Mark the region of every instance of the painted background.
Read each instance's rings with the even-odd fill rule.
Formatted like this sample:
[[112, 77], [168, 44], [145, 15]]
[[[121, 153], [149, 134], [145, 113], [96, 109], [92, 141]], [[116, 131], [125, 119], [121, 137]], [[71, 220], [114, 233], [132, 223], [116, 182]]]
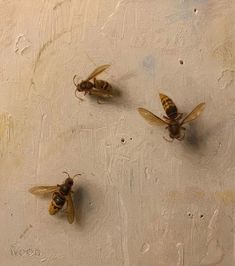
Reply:
[[[0, 266], [44, 265], [59, 266], [196, 266], [213, 265], [228, 266], [235, 265], [235, 215], [234, 211], [235, 197], [235, 94], [234, 89], [235, 67], [235, 35], [234, 20], [235, 2], [230, 0], [67, 0], [61, 1], [57, 0], [1, 0], [0, 5], [0, 167], [0, 259]], [[187, 136], [184, 142], [168, 143], [162, 138], [165, 129], [149, 126], [137, 113], [136, 108], [142, 106], [160, 115], [164, 113], [158, 97], [158, 92], [164, 92], [175, 100], [180, 111], [187, 113], [200, 102], [206, 101], [206, 108], [200, 119], [187, 126]], [[27, 192], [30, 187], [38, 184], [53, 185], [64, 181], [64, 169], [72, 174], [83, 173], [76, 181], [75, 191], [76, 220], [73, 225], [68, 224], [63, 213], [54, 217], [49, 216], [47, 211], [49, 199], [40, 199]], [[109, 102], [98, 104], [96, 99], [85, 97], [83, 102], [75, 98], [72, 80], [75, 73], [84, 79], [97, 66], [108, 63], [112, 65], [102, 76], [120, 91], [120, 96]]]

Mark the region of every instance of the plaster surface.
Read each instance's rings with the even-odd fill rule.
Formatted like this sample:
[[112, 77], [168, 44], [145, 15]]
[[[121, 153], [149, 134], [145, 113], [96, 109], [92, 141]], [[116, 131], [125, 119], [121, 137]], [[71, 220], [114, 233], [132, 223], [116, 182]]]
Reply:
[[[0, 2], [0, 107], [0, 236], [0, 266], [7, 266], [65, 266], [204, 266], [208, 265], [229, 266], [235, 265], [235, 214], [234, 210], [235, 198], [235, 93], [234, 89], [235, 67], [235, 35], [234, 22], [235, 2], [230, 0], [66, 0], [62, 1], [54, 0], [6, 0]], [[206, 109], [198, 120], [187, 126], [186, 139], [182, 142], [167, 143], [162, 137], [166, 133], [164, 129], [148, 125], [139, 115], [135, 108], [144, 107], [159, 115], [164, 114], [158, 95], [160, 91], [173, 98], [181, 112], [188, 113], [200, 102], [206, 101]], [[65, 212], [53, 217], [48, 214], [49, 199], [40, 199], [28, 193], [29, 187], [37, 185], [54, 185], [62, 182], [65, 177], [62, 172], [83, 173], [76, 181], [74, 194], [76, 213], [75, 223], [71, 225], [66, 222]], [[75, 97], [72, 79], [75, 74], [85, 79], [95, 67], [104, 64], [112, 65], [102, 76], [121, 91], [120, 96], [102, 104], [87, 96], [81, 102]]]

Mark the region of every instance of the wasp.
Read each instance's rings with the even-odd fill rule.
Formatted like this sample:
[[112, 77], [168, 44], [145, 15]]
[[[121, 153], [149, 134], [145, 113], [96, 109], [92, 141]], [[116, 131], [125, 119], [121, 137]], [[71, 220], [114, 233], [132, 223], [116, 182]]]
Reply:
[[[183, 127], [183, 125], [190, 122], [194, 120], [201, 114], [205, 107], [205, 103], [201, 103], [196, 106], [191, 112], [183, 118], [183, 113], [179, 113], [177, 108], [175, 104], [172, 99], [171, 99], [167, 96], [161, 93], [159, 94], [161, 102], [166, 113], [166, 116], [163, 116], [163, 120], [151, 112], [144, 108], [138, 108], [138, 111], [143, 118], [148, 122], [153, 125], [165, 126], [163, 125], [165, 125], [169, 132], [169, 136], [171, 139], [169, 140], [164, 137], [167, 141], [171, 142], [175, 139], [179, 140], [179, 141], [183, 140], [185, 136], [185, 132], [186, 128]], [[184, 131], [182, 135], [182, 130]]]
[[80, 99], [77, 95], [78, 92], [84, 92], [84, 95], [88, 94], [90, 95], [94, 95], [96, 96], [105, 98], [112, 97], [112, 95], [111, 91], [112, 87], [107, 81], [96, 79], [97, 76], [107, 69], [110, 65], [108, 64], [104, 65], [102, 65], [98, 67], [89, 75], [87, 79], [83, 80], [79, 83], [76, 84], [75, 79], [77, 75], [76, 74], [73, 78], [73, 82], [76, 87], [75, 92], [75, 96]]
[[74, 178], [71, 178], [69, 174], [66, 172], [62, 172], [68, 176], [65, 180], [61, 185], [51, 186], [37, 186], [33, 187], [28, 191], [33, 194], [43, 196], [45, 195], [52, 194], [52, 199], [49, 206], [49, 213], [50, 215], [54, 215], [63, 208], [64, 204], [67, 203], [66, 210], [67, 215], [67, 219], [70, 224], [72, 224], [74, 220], [74, 209], [73, 202], [71, 194], [73, 191], [72, 192], [72, 187], [74, 183], [73, 179], [77, 176], [82, 174], [77, 174], [72, 177]]

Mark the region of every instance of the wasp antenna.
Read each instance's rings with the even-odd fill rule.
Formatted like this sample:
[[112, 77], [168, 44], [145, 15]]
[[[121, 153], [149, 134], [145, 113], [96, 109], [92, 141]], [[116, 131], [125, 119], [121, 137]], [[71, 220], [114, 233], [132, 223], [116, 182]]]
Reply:
[[[74, 85], [77, 87], [78, 84], [75, 83], [75, 79], [77, 78], [77, 75], [74, 75], [73, 80]], [[79, 79], [79, 78], [78, 77], [78, 79]]]
[[78, 176], [79, 176], [83, 175], [79, 173], [80, 174], [75, 174], [72, 179], [73, 179]]
[[64, 171], [61, 173], [67, 174], [70, 179], [70, 176], [68, 172]]

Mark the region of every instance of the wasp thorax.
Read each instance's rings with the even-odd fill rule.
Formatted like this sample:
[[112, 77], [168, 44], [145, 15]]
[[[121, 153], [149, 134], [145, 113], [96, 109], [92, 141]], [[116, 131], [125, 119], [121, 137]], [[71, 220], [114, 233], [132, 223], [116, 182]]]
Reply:
[[71, 186], [64, 184], [60, 186], [60, 192], [65, 195], [66, 195], [70, 192], [71, 188]]
[[61, 192], [66, 195], [68, 194], [71, 188], [72, 187], [65, 184], [63, 184], [62, 186], [61, 184], [60, 191]]
[[169, 125], [169, 129], [170, 137], [173, 138], [179, 138], [180, 136], [180, 127], [179, 123], [175, 122], [171, 122], [173, 123]]

